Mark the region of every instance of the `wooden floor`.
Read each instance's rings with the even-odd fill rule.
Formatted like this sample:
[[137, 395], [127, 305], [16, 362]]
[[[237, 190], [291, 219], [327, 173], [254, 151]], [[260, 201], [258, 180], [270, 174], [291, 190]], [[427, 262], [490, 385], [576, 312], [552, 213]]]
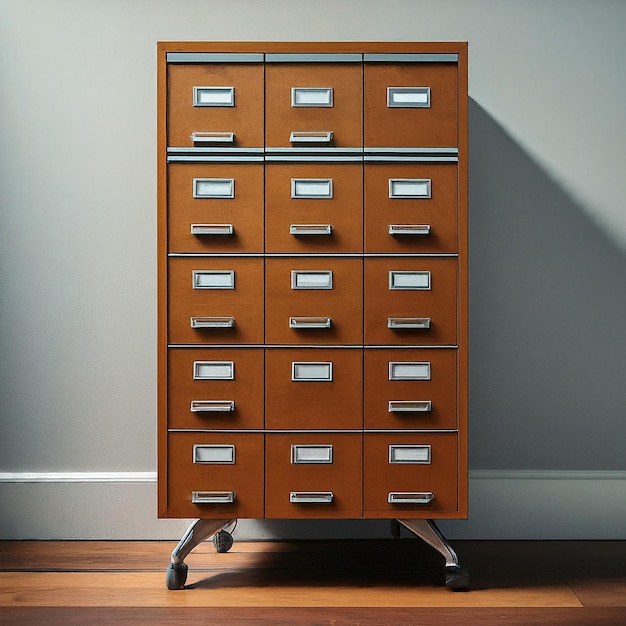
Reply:
[[236, 542], [229, 553], [217, 554], [209, 542], [200, 545], [186, 560], [189, 570], [186, 589], [172, 592], [165, 588], [165, 571], [175, 542], [0, 542], [0, 624], [191, 624], [354, 625], [504, 625], [599, 624], [626, 625], [626, 542], [549, 542], [452, 541], [463, 563], [470, 567], [471, 591], [457, 593], [444, 586], [442, 557], [416, 538], [368, 541]]

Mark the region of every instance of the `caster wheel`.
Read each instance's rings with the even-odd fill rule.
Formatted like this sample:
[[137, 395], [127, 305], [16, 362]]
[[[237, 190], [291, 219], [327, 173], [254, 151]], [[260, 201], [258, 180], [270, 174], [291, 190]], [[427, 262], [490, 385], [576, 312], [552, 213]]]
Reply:
[[233, 538], [231, 534], [226, 531], [222, 530], [214, 535], [213, 539], [213, 543], [215, 548], [218, 553], [224, 553], [229, 551], [233, 544]]
[[178, 590], [183, 589], [186, 581], [188, 570], [188, 566], [184, 563], [178, 563], [176, 564], [170, 563], [166, 572], [166, 585], [169, 590]]
[[467, 591], [469, 588], [469, 571], [465, 568], [460, 566], [458, 567], [453, 566], [445, 568], [445, 583], [448, 588], [457, 591]]
[[400, 536], [401, 530], [401, 525], [399, 521], [395, 519], [390, 519], [391, 525], [391, 531], [392, 537], [397, 540]]

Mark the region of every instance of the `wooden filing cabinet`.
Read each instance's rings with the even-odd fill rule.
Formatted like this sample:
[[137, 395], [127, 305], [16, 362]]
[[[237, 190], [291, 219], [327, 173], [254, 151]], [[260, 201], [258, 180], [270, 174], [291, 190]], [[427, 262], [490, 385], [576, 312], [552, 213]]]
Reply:
[[172, 589], [184, 587], [187, 569], [183, 559], [198, 542], [212, 535], [219, 551], [229, 548], [233, 521], [239, 518], [389, 518], [396, 533], [400, 523], [431, 544], [445, 557], [448, 586], [466, 588], [467, 576], [433, 520], [467, 517], [467, 288], [467, 45], [463, 43], [352, 43], [161, 43], [158, 48], [158, 262], [159, 516], [197, 518], [172, 554], [166, 585]]

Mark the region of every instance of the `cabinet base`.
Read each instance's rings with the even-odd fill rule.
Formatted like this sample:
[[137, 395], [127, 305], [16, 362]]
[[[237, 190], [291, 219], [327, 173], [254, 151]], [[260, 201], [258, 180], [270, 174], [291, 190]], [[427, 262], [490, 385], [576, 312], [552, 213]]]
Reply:
[[[227, 552], [233, 544], [232, 533], [236, 525], [236, 520], [196, 519], [189, 527], [171, 554], [171, 560], [166, 573], [166, 585], [169, 590], [176, 590], [183, 589], [187, 578], [188, 568], [184, 561], [188, 554], [198, 545], [206, 539], [213, 537], [214, 546], [218, 552]], [[468, 570], [460, 565], [457, 554], [432, 519], [398, 519], [392, 520], [392, 534], [398, 538], [401, 524], [441, 554], [445, 560], [445, 583], [448, 588], [455, 590], [469, 590], [469, 575]]]

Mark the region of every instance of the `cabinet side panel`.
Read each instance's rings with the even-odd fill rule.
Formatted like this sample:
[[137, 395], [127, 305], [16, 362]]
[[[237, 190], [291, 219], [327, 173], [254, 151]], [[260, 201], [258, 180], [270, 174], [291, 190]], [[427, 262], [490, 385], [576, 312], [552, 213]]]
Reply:
[[157, 384], [158, 454], [158, 516], [164, 516], [167, 508], [167, 317], [167, 170], [166, 157], [167, 117], [166, 113], [167, 75], [166, 48], [159, 43], [157, 51], [157, 313], [158, 317], [157, 328]]
[[458, 136], [459, 158], [459, 304], [458, 312], [459, 318], [458, 390], [459, 422], [458, 464], [459, 472], [458, 491], [459, 513], [467, 518], [468, 504], [468, 448], [469, 388], [469, 283], [468, 236], [468, 62], [468, 44], [459, 44], [459, 109]]

